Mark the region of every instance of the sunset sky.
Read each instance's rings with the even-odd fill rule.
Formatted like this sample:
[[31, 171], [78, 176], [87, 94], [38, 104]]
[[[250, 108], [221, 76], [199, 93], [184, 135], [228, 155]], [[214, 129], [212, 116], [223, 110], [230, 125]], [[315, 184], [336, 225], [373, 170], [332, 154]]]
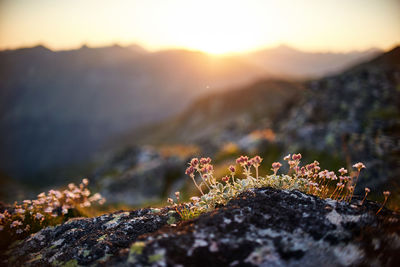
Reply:
[[150, 50], [156, 50], [168, 48], [184, 48], [216, 53], [245, 52], [284, 43], [304, 50], [331, 51], [361, 50], [376, 47], [387, 49], [400, 43], [400, 0], [275, 0], [277, 1], [255, 0], [238, 1], [232, 0], [203, 0], [199, 1], [183, 0], [72, 0], [65, 1], [57, 0], [0, 0], [0, 49], [32, 46], [41, 43], [53, 49], [65, 49], [76, 48], [84, 44], [91, 46], [102, 46], [116, 43], [126, 45], [134, 43], [139, 44]]

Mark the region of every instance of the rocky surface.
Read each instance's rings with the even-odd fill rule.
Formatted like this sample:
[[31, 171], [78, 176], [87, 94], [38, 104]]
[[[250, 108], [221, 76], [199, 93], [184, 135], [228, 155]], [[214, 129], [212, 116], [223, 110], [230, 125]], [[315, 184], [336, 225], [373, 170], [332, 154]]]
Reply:
[[376, 217], [375, 213], [379, 208], [378, 203], [368, 202], [361, 206], [359, 199], [355, 198], [351, 204], [341, 203], [331, 200], [324, 200], [295, 191], [285, 191], [269, 188], [262, 188], [242, 193], [238, 198], [231, 201], [225, 206], [205, 214], [194, 220], [176, 223], [176, 215], [167, 209], [144, 209], [128, 212], [119, 212], [88, 219], [76, 219], [56, 227], [44, 229], [21, 242], [14, 244], [2, 257], [2, 264], [6, 266], [37, 266], [60, 265], [73, 266], [82, 265], [119, 266], [280, 266], [394, 266], [400, 263], [400, 215], [384, 209]]
[[295, 107], [288, 119], [282, 121], [278, 136], [287, 146], [287, 151], [305, 151], [309, 150], [329, 152], [331, 154], [347, 160], [347, 164], [354, 162], [361, 161], [365, 163], [367, 167], [360, 182], [359, 189], [363, 189], [363, 185], [376, 189], [381, 188], [391, 182], [398, 185], [398, 178], [400, 174], [400, 81], [400, 46], [370, 61], [350, 69], [340, 74], [310, 82], [307, 86], [309, 89], [304, 100]]

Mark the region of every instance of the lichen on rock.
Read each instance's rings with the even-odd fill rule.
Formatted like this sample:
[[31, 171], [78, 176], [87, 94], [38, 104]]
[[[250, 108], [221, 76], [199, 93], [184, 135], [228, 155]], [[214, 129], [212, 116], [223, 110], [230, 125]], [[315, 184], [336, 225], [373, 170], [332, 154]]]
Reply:
[[400, 215], [385, 209], [377, 216], [378, 204], [368, 201], [361, 205], [360, 199], [354, 198], [351, 204], [323, 199], [305, 194], [296, 190], [292, 191], [269, 188], [260, 188], [244, 192], [224, 206], [204, 214], [193, 220], [178, 222], [176, 226], [172, 226], [167, 223], [174, 214], [166, 207], [155, 213], [153, 209], [141, 209], [136, 211], [108, 214], [95, 218], [75, 220], [52, 228], [46, 228], [20, 243], [10, 248], [7, 255], [12, 257], [2, 256], [2, 263], [7, 266], [87, 265], [108, 266], [280, 266], [327, 266], [361, 266], [365, 265], [392, 266], [400, 262]]

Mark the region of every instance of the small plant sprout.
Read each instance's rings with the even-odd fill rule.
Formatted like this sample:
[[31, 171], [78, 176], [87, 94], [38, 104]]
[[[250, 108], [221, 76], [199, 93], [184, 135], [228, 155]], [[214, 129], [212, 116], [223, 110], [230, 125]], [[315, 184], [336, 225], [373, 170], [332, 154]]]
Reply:
[[383, 193], [384, 197], [384, 201], [381, 206], [380, 208], [376, 213], [376, 215], [382, 210], [385, 205], [390, 194], [390, 191], [384, 191]]
[[370, 189], [366, 187], [365, 190], [365, 194], [363, 199], [361, 203], [362, 206], [365, 200], [366, 200], [367, 196], [370, 191]]
[[180, 203], [180, 192], [175, 192], [175, 196], [177, 200], [176, 204], [172, 198], [168, 198], [167, 200], [168, 202], [176, 212], [182, 219], [183, 220], [187, 220], [192, 219], [200, 215], [201, 214], [200, 210], [196, 209], [196, 205], [200, 200], [200, 198], [196, 197], [191, 197], [191, 203]]

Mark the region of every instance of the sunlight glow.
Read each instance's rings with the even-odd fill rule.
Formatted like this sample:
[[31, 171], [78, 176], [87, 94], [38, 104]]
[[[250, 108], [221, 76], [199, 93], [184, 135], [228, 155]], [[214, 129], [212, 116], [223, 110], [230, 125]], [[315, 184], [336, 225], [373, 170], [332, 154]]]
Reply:
[[182, 48], [203, 51], [216, 54], [250, 51], [283, 43], [305, 50], [329, 50], [344, 51], [377, 47], [385, 49], [400, 42], [400, 1], [396, 0], [377, 1], [373, 0], [279, 0], [220, 0], [216, 1], [206, 0], [201, 1], [193, 0], [117, 0], [113, 1], [101, 0], [73, 0], [65, 1], [43, 0], [1, 0], [0, 5], [0, 49], [35, 45], [40, 43], [55, 49], [68, 49], [78, 47], [83, 44], [91, 46], [109, 45], [115, 43], [123, 45], [137, 43], [151, 50], [170, 48]]

